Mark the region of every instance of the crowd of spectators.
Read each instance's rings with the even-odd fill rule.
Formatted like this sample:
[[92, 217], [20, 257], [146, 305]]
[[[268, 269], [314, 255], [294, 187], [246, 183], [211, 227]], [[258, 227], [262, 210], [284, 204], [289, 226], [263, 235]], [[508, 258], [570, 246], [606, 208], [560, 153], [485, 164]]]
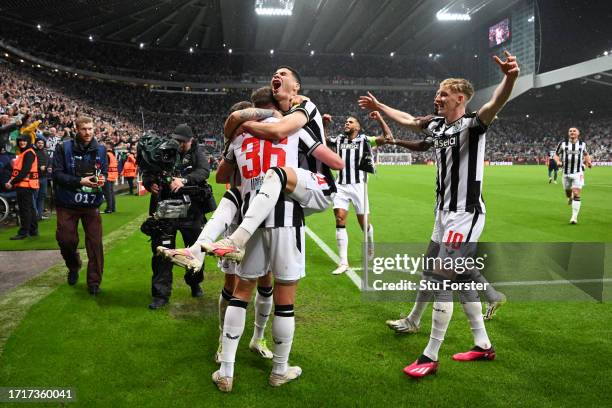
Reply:
[[118, 155], [121, 165], [130, 149], [134, 149], [134, 145], [142, 131], [138, 126], [134, 124], [124, 115], [119, 115], [94, 104], [88, 99], [84, 89], [79, 89], [77, 84], [71, 85], [70, 81], [62, 82], [46, 81], [32, 74], [25, 68], [3, 63], [0, 67], [0, 192], [10, 197], [15, 191], [4, 191], [4, 184], [11, 176], [13, 158], [20, 153], [17, 144], [17, 138], [21, 135], [27, 135], [31, 143], [35, 145], [38, 158], [41, 188], [37, 190], [36, 202], [36, 212], [39, 219], [44, 219], [45, 195], [40, 193], [46, 191], [47, 183], [52, 177], [47, 177], [52, 171], [52, 160], [56, 145], [60, 142], [75, 137], [75, 121], [78, 115], [87, 115], [95, 119], [95, 136], [100, 141], [109, 141]]
[[334, 84], [360, 84], [364, 78], [396, 78], [433, 79], [441, 77], [441, 68], [428, 58], [399, 56], [389, 57], [358, 55], [301, 55], [278, 52], [274, 54], [246, 54], [235, 50], [231, 55], [228, 51], [216, 52], [202, 51], [196, 48], [192, 53], [187, 50], [163, 49], [147, 44], [140, 49], [139, 44], [125, 45], [86, 39], [42, 30], [19, 24], [0, 24], [0, 38], [8, 44], [48, 61], [73, 67], [97, 72], [155, 80], [190, 81], [217, 83], [224, 81], [251, 81], [262, 76], [267, 77], [281, 61], [296, 68], [305, 77], [315, 77]]
[[[47, 139], [47, 147], [51, 153], [56, 142], [74, 134], [73, 121], [80, 112], [95, 117], [97, 140], [112, 142], [121, 160], [123, 152], [133, 149], [144, 129], [152, 129], [161, 134], [168, 134], [178, 123], [189, 123], [201, 142], [209, 146], [209, 151], [214, 157], [222, 146], [222, 126], [229, 107], [237, 101], [248, 99], [251, 89], [220, 89], [205, 94], [159, 92], [145, 87], [86, 79], [31, 66], [26, 63], [8, 63], [0, 64], [1, 83], [0, 116], [0, 140], [17, 118], [21, 119], [19, 125], [22, 133], [28, 131]], [[501, 116], [488, 131], [485, 158], [491, 161], [511, 161], [517, 163], [543, 163], [548, 152], [555, 149], [558, 142], [564, 139], [570, 126], [579, 127], [595, 161], [612, 161], [611, 119], [604, 119], [591, 116], [583, 119], [571, 120], [553, 117], [535, 118]], [[329, 133], [341, 133], [347, 115], [356, 116], [361, 122], [365, 133], [374, 135], [380, 132], [376, 123], [359, 110], [357, 100], [362, 91], [344, 90], [304, 91], [317, 105], [322, 113], [329, 113], [334, 117]], [[432, 91], [377, 91], [375, 96], [389, 105], [416, 115], [425, 115], [432, 112]], [[393, 123], [389, 123], [396, 138], [416, 139], [420, 137]], [[413, 153], [413, 161], [418, 163], [433, 160], [433, 152]], [[405, 152], [405, 150], [392, 146], [383, 146], [379, 152]]]

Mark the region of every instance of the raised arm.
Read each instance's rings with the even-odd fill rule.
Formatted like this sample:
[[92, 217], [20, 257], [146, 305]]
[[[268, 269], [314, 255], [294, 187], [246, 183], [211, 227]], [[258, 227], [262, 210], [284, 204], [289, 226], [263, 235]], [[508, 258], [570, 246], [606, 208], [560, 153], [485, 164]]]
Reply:
[[261, 139], [275, 141], [279, 141], [284, 139], [289, 135], [295, 132], [306, 124], [308, 120], [306, 114], [299, 110], [283, 117], [277, 122], [265, 122], [248, 121], [243, 123], [242, 126], [245, 130], [254, 136]]
[[416, 132], [420, 132], [421, 126], [415, 117], [407, 113], [390, 107], [377, 100], [372, 93], [368, 92], [368, 96], [360, 96], [358, 102], [361, 109], [375, 111], [381, 111], [387, 115], [390, 118], [399, 124], [408, 128]]
[[377, 121], [381, 128], [383, 135], [379, 136], [374, 139], [377, 145], [382, 145], [392, 143], [394, 139], [392, 132], [380, 113], [377, 111], [373, 111], [369, 113], [369, 117]]
[[249, 108], [236, 111], [229, 115], [224, 125], [224, 134], [226, 139], [229, 140], [233, 139], [235, 131], [246, 121], [256, 121], [268, 118], [274, 116], [275, 111], [271, 109]]
[[478, 114], [479, 119], [487, 126], [490, 124], [509, 99], [520, 70], [515, 56], [511, 55], [508, 51], [504, 51], [506, 58], [505, 62], [496, 56], [493, 57], [495, 61], [499, 66], [504, 75], [504, 77], [495, 90], [491, 99], [487, 102], [479, 109]]

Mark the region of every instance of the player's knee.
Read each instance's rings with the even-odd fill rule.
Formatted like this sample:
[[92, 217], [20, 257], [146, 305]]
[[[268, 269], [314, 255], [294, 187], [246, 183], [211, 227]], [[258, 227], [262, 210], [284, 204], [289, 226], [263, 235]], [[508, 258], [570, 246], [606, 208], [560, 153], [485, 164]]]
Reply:
[[266, 173], [264, 180], [264, 182], [268, 180], [273, 180], [278, 179], [280, 182], [283, 190], [285, 189], [287, 182], [287, 174], [283, 167], [271, 167]]
[[336, 215], [335, 219], [336, 221], [336, 228], [345, 228], [345, 218], [344, 216]]

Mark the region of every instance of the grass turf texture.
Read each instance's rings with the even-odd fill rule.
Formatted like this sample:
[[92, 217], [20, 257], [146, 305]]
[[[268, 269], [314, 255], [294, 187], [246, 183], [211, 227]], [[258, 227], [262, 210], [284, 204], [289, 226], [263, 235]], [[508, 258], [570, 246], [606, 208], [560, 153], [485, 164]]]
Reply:
[[[56, 227], [56, 216], [55, 212], [49, 220], [39, 221], [39, 236], [16, 241], [9, 240], [9, 238], [17, 234], [18, 230], [18, 226], [14, 226], [0, 229], [0, 251], [27, 250], [58, 249], [57, 241], [55, 237]], [[147, 211], [148, 198], [126, 195], [117, 195], [117, 212], [112, 214], [101, 214], [103, 221], [103, 234], [105, 235], [116, 230], [140, 214]], [[84, 232], [82, 227], [82, 223], [79, 222], [79, 248], [85, 248]], [[105, 209], [105, 203], [100, 208]]]
[[[453, 353], [470, 349], [473, 337], [458, 303], [440, 355], [441, 368], [437, 376], [413, 382], [400, 371], [420, 354], [428, 339], [431, 311], [429, 306], [423, 318], [421, 334], [397, 336], [384, 326], [384, 320], [406, 312], [410, 305], [394, 302], [365, 302], [349, 278], [329, 274], [335, 266], [310, 238], [307, 243], [307, 277], [301, 282], [296, 305], [296, 335], [290, 362], [305, 369], [301, 379], [275, 390], [266, 385], [271, 363], [258, 358], [247, 349], [252, 330], [252, 305], [248, 308], [246, 329], [238, 351], [234, 392], [228, 396], [217, 391], [209, 376], [217, 368], [212, 359], [217, 346], [217, 300], [223, 279], [211, 260], [207, 261], [204, 299], [191, 299], [180, 270], [176, 269], [172, 303], [163, 311], [151, 312], [145, 308], [149, 301], [150, 253], [146, 238], [137, 232], [107, 252], [103, 295], [94, 299], [88, 296], [81, 281], [75, 288], [64, 285], [33, 307], [9, 339], [0, 360], [0, 386], [74, 387], [79, 401], [75, 406], [277, 406], [288, 403], [306, 406], [381, 406], [385, 405], [468, 406], [610, 406], [610, 396], [605, 387], [612, 373], [611, 304], [590, 302], [509, 302], [486, 327], [499, 355], [495, 362], [458, 363], [450, 360]], [[612, 200], [611, 169], [595, 169], [587, 174], [579, 225], [568, 226], [570, 211], [559, 185], [548, 185], [545, 167], [486, 168], [485, 197], [488, 208], [486, 228], [482, 238], [487, 241], [611, 241], [609, 204]], [[431, 233], [434, 167], [383, 167], [370, 184], [370, 197], [377, 242], [427, 242]], [[308, 226], [335, 250], [333, 215], [329, 212], [308, 218]], [[361, 233], [351, 212], [348, 225], [351, 263], [358, 265]]]

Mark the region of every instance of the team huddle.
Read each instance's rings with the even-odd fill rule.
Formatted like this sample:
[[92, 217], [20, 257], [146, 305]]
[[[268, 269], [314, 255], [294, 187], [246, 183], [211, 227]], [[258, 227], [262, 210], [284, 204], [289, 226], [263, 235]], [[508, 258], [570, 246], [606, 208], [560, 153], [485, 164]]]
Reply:
[[[187, 269], [201, 270], [206, 253], [218, 257], [226, 279], [219, 298], [219, 345], [215, 358], [220, 366], [211, 376], [220, 391], [230, 392], [234, 385], [236, 352], [245, 328], [246, 310], [254, 292], [255, 325], [249, 348], [264, 358], [273, 360], [268, 384], [280, 386], [299, 377], [303, 369], [289, 363], [295, 328], [294, 305], [299, 280], [306, 276], [305, 216], [333, 207], [340, 262], [334, 274], [341, 274], [349, 269], [347, 252], [348, 242], [345, 226], [349, 203], [353, 204], [361, 227], [367, 235], [369, 258], [374, 255], [374, 229], [367, 219], [368, 199], [364, 191], [367, 175], [360, 163], [374, 145], [393, 144], [414, 150], [434, 149], [437, 163], [435, 220], [428, 255], [439, 258], [470, 256], [484, 228], [486, 212], [482, 192], [486, 130], [509, 98], [519, 71], [515, 57], [506, 52], [505, 60], [494, 57], [504, 76], [490, 100], [474, 113], [466, 112], [467, 104], [475, 92], [468, 80], [452, 78], [442, 81], [434, 99], [435, 115], [416, 117], [388, 106], [369, 93], [358, 100], [358, 106], [380, 125], [381, 136], [369, 137], [362, 134], [359, 119], [353, 115], [346, 118], [343, 135], [327, 135], [325, 126], [332, 118], [321, 114], [313, 101], [299, 95], [302, 79], [292, 67], [282, 66], [273, 75], [269, 86], [256, 90], [249, 101], [240, 102], [231, 107], [224, 129], [227, 144], [215, 180], [230, 186], [192, 247], [177, 249], [158, 247], [158, 254]], [[403, 370], [410, 377], [421, 377], [435, 373], [439, 367], [438, 354], [453, 313], [453, 294], [450, 290], [420, 291], [412, 311], [406, 318], [386, 321], [389, 327], [400, 333], [413, 333], [419, 330], [421, 317], [427, 304], [433, 302], [431, 335], [421, 355]], [[484, 294], [488, 304], [484, 316], [477, 291], [460, 291], [459, 296], [474, 337], [474, 347], [452, 357], [457, 361], [494, 360], [495, 352], [484, 324], [505, 301], [505, 296], [489, 285]], [[487, 282], [477, 271], [459, 272], [443, 269], [423, 270], [423, 278], [433, 282]], [[382, 115], [423, 136], [421, 141], [395, 141]], [[264, 338], [264, 331], [273, 309], [272, 336], [274, 347], [270, 350]], [[332, 169], [339, 172], [333, 178]]]

